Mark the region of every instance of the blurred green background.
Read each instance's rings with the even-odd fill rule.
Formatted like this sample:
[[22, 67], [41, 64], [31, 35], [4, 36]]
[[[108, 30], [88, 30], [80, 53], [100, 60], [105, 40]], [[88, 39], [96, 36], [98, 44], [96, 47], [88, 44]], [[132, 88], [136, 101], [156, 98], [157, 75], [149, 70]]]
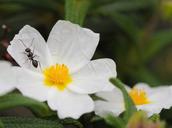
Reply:
[[[106, 57], [114, 59], [117, 65], [118, 76], [122, 81], [131, 86], [138, 82], [148, 82], [151, 86], [168, 85], [172, 85], [172, 0], [76, 0], [81, 9], [87, 6], [88, 8], [82, 11], [87, 12], [85, 17], [80, 17], [85, 22], [80, 21], [79, 23], [85, 27], [89, 28], [98, 33], [100, 33], [100, 42], [95, 54], [94, 58], [99, 58]], [[6, 48], [9, 42], [14, 36], [26, 23], [38, 29], [45, 39], [47, 39], [48, 35], [56, 21], [60, 19], [65, 19], [65, 0], [0, 0], [0, 24], [2, 27], [0, 30], [0, 42], [1, 40], [0, 55], [1, 59], [5, 59], [11, 61], [13, 61], [6, 52]], [[168, 117], [165, 113], [161, 115], [171, 120], [171, 116], [169, 112]], [[7, 29], [3, 29], [5, 24]]]

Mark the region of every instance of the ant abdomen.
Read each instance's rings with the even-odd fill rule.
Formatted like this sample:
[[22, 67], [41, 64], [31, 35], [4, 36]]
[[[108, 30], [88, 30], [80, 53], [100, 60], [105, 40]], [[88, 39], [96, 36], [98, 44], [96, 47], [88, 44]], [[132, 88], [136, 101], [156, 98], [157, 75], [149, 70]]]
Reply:
[[38, 66], [38, 61], [36, 60], [32, 60], [32, 64], [36, 69]]

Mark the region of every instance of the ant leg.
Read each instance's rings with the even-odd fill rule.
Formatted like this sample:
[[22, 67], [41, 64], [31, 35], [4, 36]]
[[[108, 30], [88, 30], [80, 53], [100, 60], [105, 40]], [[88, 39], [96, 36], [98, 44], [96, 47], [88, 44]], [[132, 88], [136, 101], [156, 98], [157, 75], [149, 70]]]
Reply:
[[[26, 58], [28, 56], [27, 53], [23, 52], [20, 53], [26, 55]], [[25, 57], [22, 57], [23, 60]], [[28, 61], [28, 58], [27, 59]]]
[[31, 67], [32, 61], [29, 59], [30, 64], [29, 64], [28, 68], [30, 69]]
[[26, 63], [29, 59], [28, 57], [26, 60], [22, 65], [26, 64]]
[[38, 61], [38, 64], [40, 68], [40, 71], [42, 71], [41, 63]]
[[33, 58], [38, 57], [39, 59], [39, 56], [38, 55], [34, 55], [35, 47], [33, 47], [33, 56], [34, 54]]
[[39, 59], [39, 56], [38, 55], [34, 55], [33, 58], [38, 57]]

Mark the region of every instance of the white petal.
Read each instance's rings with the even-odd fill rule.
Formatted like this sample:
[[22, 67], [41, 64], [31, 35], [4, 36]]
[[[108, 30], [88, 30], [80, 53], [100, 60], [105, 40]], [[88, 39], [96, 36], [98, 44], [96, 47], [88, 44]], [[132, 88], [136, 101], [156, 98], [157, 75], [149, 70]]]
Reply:
[[151, 92], [153, 91], [153, 87], [152, 89], [147, 83], [137, 83], [134, 87], [138, 89], [144, 90], [148, 95], [154, 94]]
[[115, 116], [119, 116], [119, 114], [121, 114], [124, 110], [124, 104], [118, 104], [110, 102], [100, 101], [95, 101], [95, 111], [96, 115], [98, 115], [102, 117], [105, 117], [106, 115], [111, 113]]
[[107, 101], [114, 103], [123, 103], [123, 97], [122, 92], [117, 88], [115, 88], [111, 91], [105, 91], [96, 93], [97, 96], [102, 98]]
[[84, 28], [82, 28], [78, 25], [72, 23], [68, 21], [64, 21], [60, 20], [54, 26], [51, 32], [50, 33], [48, 40], [48, 45], [51, 53], [56, 63], [63, 63], [67, 65], [71, 70], [71, 72], [73, 72], [77, 70], [89, 62], [89, 61], [92, 57], [98, 44], [99, 38], [99, 34], [95, 33], [92, 31], [88, 29]]
[[8, 62], [4, 61], [0, 61], [0, 72], [1, 70], [0, 75], [0, 96], [5, 94], [15, 89], [15, 85], [17, 84], [16, 77], [14, 74], [13, 70], [12, 69], [12, 65]]
[[62, 91], [58, 91], [57, 89], [53, 88], [52, 89], [49, 93], [48, 100], [48, 105], [49, 105], [51, 109], [59, 111], [58, 112], [58, 114], [59, 118], [63, 118], [70, 117], [77, 119], [83, 114], [86, 113], [93, 111], [94, 107], [94, 104], [92, 99], [87, 95], [83, 95], [75, 93], [72, 92], [68, 90]]
[[[172, 99], [170, 98], [172, 95], [172, 86], [160, 86], [162, 87], [157, 87], [151, 88], [149, 89], [151, 93], [148, 93], [148, 97], [151, 103], [149, 104], [138, 106], [137, 105], [138, 109], [139, 109], [147, 111], [148, 115], [150, 116], [154, 114], [155, 112], [156, 114], [160, 113], [163, 108], [168, 109], [172, 106]], [[148, 88], [147, 89], [148, 91]]]
[[77, 72], [71, 75], [73, 80], [72, 84], [68, 86], [68, 88], [78, 93], [82, 93], [89, 94], [101, 91], [105, 91], [105, 89], [107, 90], [111, 90], [115, 87], [109, 82], [109, 79], [112, 77], [116, 77], [116, 66], [114, 61], [110, 59], [96, 59], [98, 60], [94, 60], [89, 63]]
[[42, 78], [41, 74], [25, 69], [19, 68], [15, 68], [15, 71], [18, 78], [18, 83], [17, 88], [23, 95], [34, 99], [40, 101], [46, 101], [48, 93], [49, 87], [45, 85], [44, 86], [43, 80], [43, 76]]
[[[45, 41], [38, 31], [30, 26], [29, 25], [25, 25], [20, 31], [14, 38], [10, 43], [10, 44], [7, 50], [11, 56], [15, 59], [18, 64], [22, 67], [33, 70], [34, 71], [40, 71], [40, 69], [47, 66], [51, 64], [51, 56], [49, 50]], [[34, 57], [33, 59], [38, 61], [38, 68], [35, 68], [32, 64], [32, 62], [29, 58], [28, 60], [27, 54], [25, 51], [26, 48], [30, 48], [34, 55]]]
[[114, 88], [112, 91], [100, 92], [96, 93], [96, 97], [97, 96], [105, 100], [106, 101], [100, 101], [102, 100], [95, 101], [95, 111], [97, 115], [105, 117], [103, 116], [106, 116], [106, 114], [111, 113], [115, 114], [114, 115], [114, 116], [118, 116], [120, 114], [125, 110], [124, 107], [124, 103], [123, 96], [121, 92], [118, 88]]
[[140, 105], [136, 106], [138, 110], [144, 110], [147, 114], [149, 117], [153, 115], [154, 114], [159, 114], [163, 108], [160, 106], [156, 104], [152, 104], [154, 103], [150, 104]]

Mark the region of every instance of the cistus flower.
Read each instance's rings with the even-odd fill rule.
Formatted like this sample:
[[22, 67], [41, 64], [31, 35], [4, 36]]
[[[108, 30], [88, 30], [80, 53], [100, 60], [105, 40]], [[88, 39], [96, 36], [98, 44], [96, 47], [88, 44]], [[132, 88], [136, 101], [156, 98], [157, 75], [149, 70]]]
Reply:
[[10, 92], [15, 89], [15, 86], [17, 82], [16, 79], [15, 74], [13, 70], [12, 66], [9, 62], [5, 61], [0, 61], [0, 72], [1, 70], [0, 75], [0, 96], [7, 94], [9, 92]]
[[165, 128], [165, 123], [159, 120], [153, 121], [147, 117], [147, 114], [143, 111], [137, 111], [139, 112], [134, 113], [131, 118], [130, 118], [126, 127], [127, 128]]
[[[147, 112], [148, 116], [150, 116], [156, 113], [156, 114], [160, 113], [163, 108], [168, 109], [172, 106], [172, 99], [170, 98], [168, 98], [172, 96], [172, 87], [170, 86], [152, 87], [154, 88], [149, 87], [147, 84], [143, 83], [138, 83], [132, 88], [130, 88], [126, 86], [126, 88], [131, 98], [136, 106], [138, 110], [143, 110]], [[124, 104], [124, 102], [122, 94], [120, 90], [116, 88], [114, 88], [113, 91], [107, 92], [100, 92], [96, 93], [96, 95], [105, 100], [99, 100], [95, 101], [95, 111], [97, 115], [104, 116], [108, 113], [112, 113], [116, 116], [117, 116], [124, 111], [125, 111]]]
[[37, 30], [27, 25], [23, 27], [10, 43], [9, 47], [7, 49], [11, 56], [16, 60], [21, 67], [15, 68], [19, 83], [17, 87], [21, 92], [24, 95], [40, 101], [46, 101], [52, 110], [57, 110], [60, 118], [72, 117], [73, 118], [79, 118], [83, 114], [94, 110], [94, 103], [89, 94], [90, 94], [104, 90], [112, 90], [113, 86], [109, 81], [109, 77], [116, 76], [116, 66], [114, 61], [110, 59], [103, 59], [91, 60], [99, 41], [99, 34], [95, 33], [88, 29], [82, 28], [78, 25], [72, 23], [68, 21], [64, 21], [60, 20], [54, 26], [49, 36], [47, 43], [45, 41], [42, 37]]

